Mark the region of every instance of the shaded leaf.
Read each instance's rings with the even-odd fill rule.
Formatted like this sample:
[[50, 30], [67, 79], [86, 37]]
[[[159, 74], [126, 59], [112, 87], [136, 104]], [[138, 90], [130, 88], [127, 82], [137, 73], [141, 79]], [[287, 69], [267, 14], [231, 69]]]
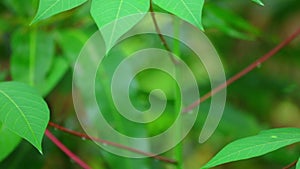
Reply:
[[21, 139], [22, 138], [12, 132], [7, 128], [3, 126], [2, 125], [0, 121], [0, 136], [1, 134], [0, 141], [0, 161], [1, 161], [11, 153], [17, 146], [20, 143]]
[[300, 169], [300, 159], [299, 157], [297, 164], [296, 165], [296, 169]]
[[73, 67], [78, 56], [82, 48], [88, 39], [90, 37], [84, 33], [84, 32], [76, 30], [69, 30], [67, 31], [62, 31], [58, 32], [58, 42], [63, 52], [64, 57], [66, 57], [70, 65]]
[[45, 19], [61, 12], [63, 12], [69, 10], [78, 6], [86, 2], [88, 0], [40, 0], [39, 7], [36, 15], [32, 22], [33, 23], [34, 23], [40, 20]]
[[300, 128], [279, 128], [277, 129], [273, 129], [260, 132], [258, 135], [245, 138], [237, 140], [231, 143], [226, 146], [206, 164], [203, 168], [210, 168], [222, 164], [234, 161], [236, 161], [250, 158], [260, 156], [283, 147], [300, 141]]
[[29, 141], [33, 145], [42, 153], [41, 143], [45, 130], [49, 120], [49, 115], [50, 113], [46, 103], [38, 93], [34, 89], [27, 85], [22, 83], [16, 82], [2, 82], [0, 85], [0, 122], [2, 122], [3, 126], [9, 129], [21, 137]]
[[[120, 37], [129, 30], [136, 24], [140, 21], [146, 12], [148, 12], [150, 5], [148, 0], [122, 0], [118, 1], [114, 0], [113, 1], [101, 0], [93, 0], [91, 7], [91, 14], [97, 25], [101, 31], [103, 37], [106, 44], [107, 50], [109, 50]], [[121, 18], [132, 15], [134, 14], [140, 14], [124, 19]], [[105, 29], [101, 29], [108, 24], [110, 25]]]
[[[66, 71], [67, 70], [66, 66], [62, 65], [62, 60], [59, 61], [60, 66], [56, 65], [57, 63], [57, 58], [54, 57], [55, 48], [54, 45], [54, 40], [51, 34], [41, 31], [31, 30], [30, 32], [20, 31], [15, 32], [12, 39], [12, 45], [13, 51], [11, 59], [11, 71], [13, 80], [23, 82], [35, 87], [40, 92], [42, 96], [46, 96], [57, 83]], [[48, 83], [50, 79], [51, 83]]]
[[215, 29], [216, 28], [228, 35], [233, 37], [247, 40], [251, 40], [252, 39], [259, 34], [259, 33], [258, 29], [253, 26], [245, 20], [239, 16], [227, 10], [222, 9], [222, 8], [212, 4], [207, 4], [204, 9], [203, 14], [203, 23], [205, 27], [205, 29], [213, 28]]
[[192, 24], [196, 26], [200, 29], [203, 30], [202, 22], [201, 17], [202, 19], [202, 11], [204, 3], [204, 0], [153, 0], [154, 3], [163, 9], [167, 11]]

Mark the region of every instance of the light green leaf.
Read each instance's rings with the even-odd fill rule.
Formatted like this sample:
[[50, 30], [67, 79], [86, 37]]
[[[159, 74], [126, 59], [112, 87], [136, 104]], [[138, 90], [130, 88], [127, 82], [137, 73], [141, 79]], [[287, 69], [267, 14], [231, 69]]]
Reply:
[[[148, 12], [150, 4], [148, 0], [113, 0], [109, 1], [105, 0], [93, 0], [91, 7], [91, 14], [101, 32], [103, 37], [106, 44], [107, 50], [109, 50], [120, 37], [129, 30], [142, 19], [143, 15]], [[123, 17], [132, 15], [135, 14], [140, 14], [133, 17], [128, 18], [122, 20]], [[105, 29], [101, 29], [108, 24], [110, 25]]]
[[1, 161], [11, 153], [17, 146], [20, 142], [22, 138], [12, 132], [8, 129], [2, 125], [0, 121], [0, 151], [0, 161]]
[[204, 0], [153, 0], [154, 3], [163, 9], [171, 13], [172, 13], [182, 19], [196, 26], [200, 29], [203, 30], [201, 15], [202, 15], [202, 11], [204, 3]]
[[40, 0], [39, 7], [36, 15], [31, 24], [43, 19], [45, 19], [59, 13], [69, 10], [78, 6], [86, 2], [88, 0]]
[[237, 140], [227, 145], [202, 168], [210, 168], [222, 164], [230, 162], [235, 161], [246, 159], [259, 156], [271, 152], [280, 148], [300, 141], [300, 128], [279, 128], [277, 129], [273, 129], [260, 132], [258, 135], [245, 138]]
[[[53, 62], [55, 49], [54, 45], [54, 41], [52, 35], [48, 33], [40, 31], [32, 30], [28, 32], [24, 31], [16, 31], [13, 36], [12, 41], [12, 45], [13, 51], [11, 59], [11, 71], [13, 80], [23, 82], [28, 84], [37, 88], [40, 93], [45, 97], [49, 92], [56, 84], [47, 82], [47, 76], [53, 74], [50, 72], [54, 71], [55, 62]], [[56, 76], [61, 76], [60, 74]]]
[[264, 6], [263, 2], [260, 0], [251, 0], [254, 2], [262, 6]]
[[3, 126], [9, 129], [16, 134], [30, 142], [33, 145], [41, 152], [42, 152], [41, 142], [47, 125], [49, 121], [49, 115], [50, 113], [47, 105], [42, 98], [34, 89], [27, 85], [22, 83], [16, 82], [2, 82], [0, 85], [0, 122], [2, 122]]
[[300, 169], [300, 156], [296, 165], [296, 169]]

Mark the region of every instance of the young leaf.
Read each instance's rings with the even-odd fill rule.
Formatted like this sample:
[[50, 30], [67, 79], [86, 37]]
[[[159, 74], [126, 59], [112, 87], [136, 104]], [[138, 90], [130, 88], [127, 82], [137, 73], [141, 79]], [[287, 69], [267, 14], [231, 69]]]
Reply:
[[300, 169], [300, 156], [296, 165], [296, 169]]
[[222, 164], [234, 161], [236, 161], [250, 158], [260, 156], [283, 147], [300, 141], [300, 128], [279, 128], [277, 129], [273, 129], [260, 132], [258, 135], [249, 137], [234, 141], [226, 146], [216, 155], [204, 166], [201, 168], [210, 168]]
[[260, 0], [251, 0], [254, 2], [262, 6], [264, 6], [263, 2]]
[[29, 141], [33, 145], [41, 152], [42, 152], [41, 142], [47, 125], [49, 121], [49, 115], [50, 113], [47, 105], [42, 98], [34, 89], [27, 85], [22, 83], [16, 82], [2, 82], [0, 85], [0, 122], [7, 128], [21, 137]]
[[32, 24], [40, 20], [45, 19], [61, 12], [69, 10], [78, 6], [86, 2], [88, 0], [40, 0], [39, 7], [36, 15], [31, 24]]
[[[149, 10], [150, 5], [148, 0], [120, 0], [116, 1], [116, 0], [111, 1], [103, 0], [93, 0], [91, 6], [91, 14], [100, 30], [106, 25], [109, 24], [109, 25], [106, 29], [101, 31], [103, 37], [108, 51], [119, 38], [141, 20], [143, 15]], [[133, 15], [134, 14], [141, 14], [128, 18], [122, 20], [121, 18], [127, 16]]]
[[200, 29], [203, 30], [202, 22], [201, 18], [203, 6], [204, 4], [204, 0], [153, 0], [154, 3], [163, 9], [179, 17], [196, 26]]
[[22, 138], [12, 132], [8, 129], [2, 125], [0, 121], [0, 151], [0, 162], [12, 152], [17, 146], [20, 142]]

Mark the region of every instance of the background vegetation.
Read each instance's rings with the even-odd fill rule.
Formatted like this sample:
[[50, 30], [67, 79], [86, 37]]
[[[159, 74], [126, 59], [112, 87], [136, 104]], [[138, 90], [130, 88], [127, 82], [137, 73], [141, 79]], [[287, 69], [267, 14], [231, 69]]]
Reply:
[[[37, 89], [45, 98], [50, 108], [51, 114], [50, 121], [75, 131], [82, 131], [74, 111], [71, 92], [72, 88], [72, 66], [75, 58], [87, 38], [98, 29], [89, 12], [90, 4], [89, 3], [29, 26], [38, 8], [38, 0], [21, 1], [15, 0], [1, 0], [0, 7], [0, 81], [16, 80], [26, 82], [26, 59], [15, 59], [19, 58], [25, 58], [32, 54], [30, 50], [36, 45], [36, 55], [41, 55], [40, 60], [35, 60], [42, 65], [35, 73], [35, 77], [32, 81]], [[209, 105], [209, 100], [202, 104], [200, 110], [200, 116], [192, 130], [183, 142], [183, 167], [189, 169], [200, 168], [228, 143], [240, 138], [257, 134], [260, 130], [282, 127], [300, 127], [300, 38], [298, 38], [265, 63], [228, 87], [226, 108], [221, 122], [214, 135], [205, 144], [199, 144], [197, 140]], [[300, 26], [300, 2], [296, 0], [264, 0], [264, 8], [249, 1], [232, 0], [228, 1], [217, 0], [213, 1], [206, 1], [203, 10], [203, 24], [206, 34], [215, 46], [223, 62], [228, 79], [235, 74], [271, 49]], [[70, 149], [94, 169], [109, 168], [176, 168], [175, 165], [150, 158], [144, 159], [129, 159], [113, 155], [104, 151], [92, 142], [49, 127], [52, 132]], [[0, 168], [10, 169], [21, 168], [35, 169], [70, 168], [81, 168], [53, 144], [47, 137], [43, 139], [43, 156], [27, 142], [23, 140], [12, 153], [0, 162]], [[263, 169], [268, 168], [281, 168], [298, 159], [300, 150], [300, 145], [291, 145], [259, 158], [231, 163], [216, 167], [222, 169], [228, 168], [232, 169], [251, 168]], [[172, 121], [172, 117], [167, 117], [145, 128], [150, 134], [161, 133]], [[143, 91], [139, 91], [135, 96], [136, 104], [147, 108], [147, 86], [143, 86]], [[198, 81], [204, 93], [211, 90], [204, 74]], [[174, 159], [174, 149], [162, 155]], [[129, 127], [125, 132], [135, 133]], [[162, 11], [159, 7], [155, 6], [155, 10]], [[113, 67], [108, 61], [106, 66]], [[149, 73], [145, 77], [152, 79]], [[158, 87], [165, 88], [163, 83]], [[33, 38], [37, 42], [31, 42]], [[134, 46], [137, 42], [132, 42]]]

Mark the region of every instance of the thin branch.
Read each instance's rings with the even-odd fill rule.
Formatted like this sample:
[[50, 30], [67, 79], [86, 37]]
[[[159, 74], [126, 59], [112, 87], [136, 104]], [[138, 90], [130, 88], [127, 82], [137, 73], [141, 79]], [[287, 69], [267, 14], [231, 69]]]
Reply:
[[59, 148], [69, 157], [73, 160], [80, 166], [84, 169], [91, 169], [91, 167], [90, 167], [77, 156], [72, 152], [62, 143], [47, 129], [46, 128], [45, 135]]
[[293, 167], [297, 164], [298, 160], [295, 160], [295, 161], [284, 167], [281, 169], [289, 169]]
[[152, 153], [144, 152], [140, 150], [136, 149], [120, 144], [116, 143], [101, 139], [102, 138], [91, 137], [83, 133], [77, 132], [66, 128], [52, 122], [48, 122], [50, 123], [48, 125], [57, 129], [75, 136], [89, 140], [96, 141], [96, 142], [115, 147], [133, 152], [139, 154], [144, 155], [148, 157], [154, 158], [161, 161], [172, 164], [177, 164], [177, 162], [175, 160], [160, 156], [156, 155]]
[[175, 65], [179, 63], [178, 62], [174, 57], [174, 55], [172, 55], [172, 51], [168, 45], [167, 42], [162, 34], [157, 22], [153, 8], [153, 5], [152, 0], [150, 0], [150, 11], [153, 22], [154, 25], [157, 33], [160, 39], [162, 44], [167, 51], [168, 51], [170, 58]]
[[273, 56], [280, 50], [287, 45], [297, 37], [300, 33], [300, 29], [299, 27], [296, 31], [279, 44], [270, 51], [258, 59], [241, 71], [229, 79], [224, 83], [220, 85], [208, 93], [206, 94], [198, 100], [193, 103], [184, 109], [183, 112], [184, 113], [188, 112], [192, 110], [196, 107], [201, 103], [208, 99], [231, 84], [247, 74], [251, 71], [253, 70], [264, 62], [266, 61]]

